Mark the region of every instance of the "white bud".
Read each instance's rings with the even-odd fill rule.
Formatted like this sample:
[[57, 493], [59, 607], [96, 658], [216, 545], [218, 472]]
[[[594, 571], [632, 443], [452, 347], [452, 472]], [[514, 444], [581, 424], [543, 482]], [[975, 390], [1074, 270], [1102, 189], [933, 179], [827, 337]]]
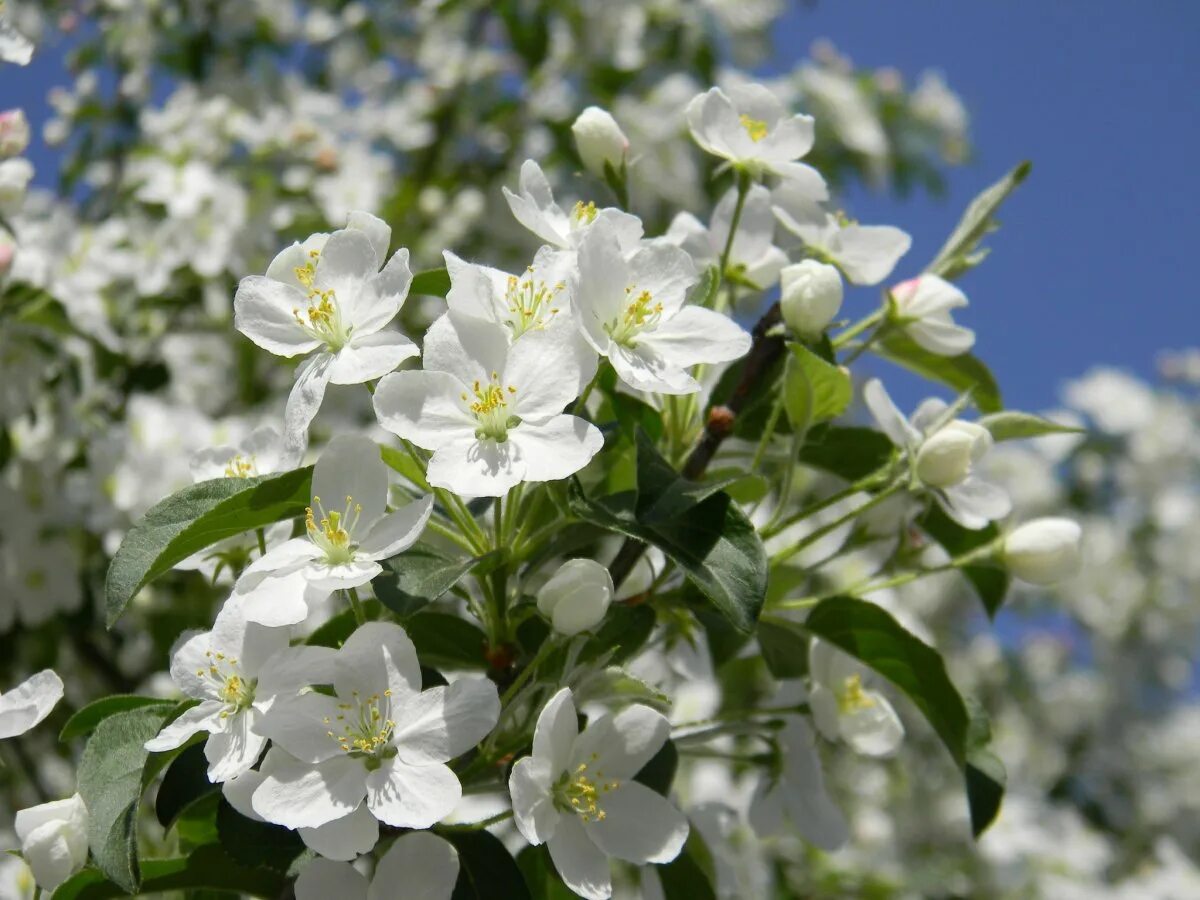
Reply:
[[24, 199], [28, 185], [33, 176], [34, 172], [32, 164], [25, 158], [10, 159], [0, 160], [0, 213], [10, 213], [19, 208]]
[[962, 483], [971, 473], [973, 467], [992, 446], [992, 438], [987, 429], [974, 423], [958, 420], [954, 420], [936, 431], [923, 442], [916, 456], [916, 473], [922, 484], [936, 488], [947, 488]]
[[37, 884], [45, 891], [52, 891], [86, 863], [88, 851], [88, 813], [81, 797], [77, 793], [72, 798], [47, 803], [17, 812], [14, 825], [21, 848], [22, 856], [32, 871]]
[[1083, 531], [1075, 521], [1059, 517], [1037, 518], [1020, 526], [1008, 535], [1004, 542], [1004, 558], [1012, 574], [1023, 581], [1038, 585], [1050, 585], [1071, 577], [1079, 570], [1081, 562], [1080, 544]]
[[619, 171], [629, 147], [628, 139], [610, 113], [596, 106], [590, 106], [579, 115], [572, 126], [577, 149], [586, 169], [599, 177], [603, 177], [606, 162], [615, 170]]
[[563, 564], [537, 594], [537, 605], [540, 612], [551, 620], [554, 630], [567, 637], [592, 628], [602, 620], [613, 598], [614, 588], [608, 569], [593, 561], [586, 559], [573, 559]]
[[802, 336], [815, 337], [823, 331], [839, 312], [843, 298], [843, 286], [841, 277], [836, 267], [813, 260], [805, 260], [799, 263], [787, 266], [781, 270], [781, 310], [783, 319], [789, 328]]
[[29, 124], [23, 111], [18, 108], [0, 113], [0, 159], [12, 157], [19, 155], [27, 148], [30, 138], [30, 131]]

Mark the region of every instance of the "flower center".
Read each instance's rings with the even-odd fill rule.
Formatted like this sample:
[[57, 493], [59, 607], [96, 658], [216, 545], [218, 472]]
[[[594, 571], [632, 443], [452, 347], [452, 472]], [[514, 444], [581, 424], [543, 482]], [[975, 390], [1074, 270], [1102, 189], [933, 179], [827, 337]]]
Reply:
[[487, 385], [476, 379], [472, 386], [473, 402], [470, 395], [463, 393], [460, 397], [477, 420], [476, 439], [490, 439], [500, 442], [506, 441], [508, 430], [519, 424], [520, 419], [509, 414], [509, 401], [517, 394], [517, 389], [513, 386], [502, 387], [497, 372], [492, 372]]
[[598, 211], [594, 201], [590, 201], [585, 204], [583, 201], [577, 201], [572, 211], [572, 217], [575, 224], [582, 225], [587, 225], [592, 223], [597, 217]]
[[649, 291], [644, 290], [634, 295], [635, 287], [626, 287], [627, 300], [624, 310], [618, 318], [605, 325], [605, 329], [614, 342], [631, 348], [636, 346], [636, 336], [644, 330], [655, 328], [661, 320], [663, 311], [662, 304], [655, 301]]
[[843, 714], [849, 714], [873, 707], [876, 701], [863, 690], [861, 675], [856, 674], [846, 678], [837, 696], [839, 711]]
[[310, 539], [325, 555], [327, 563], [334, 565], [348, 563], [353, 560], [355, 545], [352, 539], [352, 533], [360, 518], [362, 509], [361, 504], [356, 504], [351, 496], [347, 495], [344, 511], [326, 512], [321, 503], [320, 497], [314, 496], [313, 501], [321, 517], [318, 521], [312, 506], [306, 508], [306, 529]]
[[751, 140], [756, 143], [761, 141], [767, 137], [769, 132], [768, 126], [765, 121], [753, 119], [748, 114], [742, 114], [739, 118], [740, 123], [747, 133]]
[[327, 735], [335, 740], [343, 751], [349, 754], [381, 758], [389, 755], [390, 740], [397, 723], [390, 717], [390, 690], [386, 690], [381, 694], [375, 694], [365, 698], [361, 697], [358, 691], [352, 691], [353, 702], [338, 704], [338, 714], [334, 717], [323, 717], [323, 723], [328, 726]]
[[251, 455], [247, 457], [240, 454], [236, 454], [228, 462], [224, 473], [226, 477], [233, 478], [248, 478], [258, 475], [255, 457]]
[[314, 287], [316, 272], [316, 264], [321, 252], [315, 249], [308, 252], [309, 259], [304, 265], [293, 268], [294, 274], [302, 286], [308, 289], [308, 306], [306, 310], [292, 309], [295, 320], [303, 330], [313, 338], [325, 344], [331, 352], [337, 352], [349, 341], [352, 327], [344, 325], [335, 293], [332, 289], [321, 290]]
[[515, 340], [529, 330], [543, 328], [548, 320], [559, 312], [558, 308], [553, 306], [556, 295], [564, 289], [565, 285], [561, 282], [552, 286], [543, 281], [535, 281], [533, 277], [534, 271], [530, 266], [524, 279], [519, 279], [515, 276], [509, 276], [505, 296], [505, 302], [509, 315], [506, 321]]
[[225, 706], [219, 716], [224, 719], [236, 714], [249, 707], [253, 703], [256, 684], [256, 680], [243, 678], [238, 669], [238, 660], [219, 652], [207, 651], [205, 655], [208, 661], [208, 666], [197, 670], [196, 675], [211, 682], [215, 695]]
[[[617, 780], [605, 782], [603, 774], [600, 770], [595, 770], [594, 775], [589, 774], [589, 763], [585, 762], [580, 764], [574, 771], [565, 773], [554, 786], [554, 798], [557, 806], [565, 811], [572, 811], [578, 814], [584, 822], [602, 821], [607, 817], [601, 805], [602, 795], [620, 786]], [[591, 763], [595, 762], [597, 754], [592, 754]]]

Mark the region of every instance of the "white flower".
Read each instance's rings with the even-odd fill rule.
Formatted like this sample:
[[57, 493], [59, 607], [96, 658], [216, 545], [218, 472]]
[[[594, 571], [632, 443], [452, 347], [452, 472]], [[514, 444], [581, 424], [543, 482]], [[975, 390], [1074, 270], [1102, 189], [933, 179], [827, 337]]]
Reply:
[[63, 696], [63, 684], [59, 676], [52, 670], [47, 669], [37, 673], [10, 690], [0, 695], [0, 739], [15, 737], [27, 732], [45, 719]]
[[153, 753], [178, 748], [194, 735], [205, 731], [210, 735], [205, 745], [209, 781], [222, 782], [248, 771], [260, 758], [267, 740], [257, 726], [276, 698], [318, 680], [321, 672], [332, 672], [333, 649], [303, 646], [289, 647], [289, 629], [271, 628], [247, 622], [241, 602], [236, 595], [224, 604], [209, 632], [185, 633], [176, 644], [170, 666], [172, 680], [185, 696], [201, 701], [170, 723], [144, 746]]
[[1011, 511], [1011, 501], [1004, 490], [977, 477], [973, 471], [993, 444], [987, 429], [974, 423], [946, 418], [947, 406], [943, 401], [933, 398], [923, 401], [909, 421], [901, 414], [878, 379], [871, 379], [864, 387], [864, 398], [874, 418], [891, 441], [905, 451], [917, 479], [930, 491], [948, 516], [966, 529], [983, 529], [989, 521], [1002, 518]]
[[912, 244], [908, 233], [892, 226], [864, 226], [830, 213], [803, 190], [786, 181], [774, 190], [775, 214], [783, 226], [802, 240], [809, 251], [819, 259], [836, 265], [851, 283], [862, 285], [877, 284], [887, 277]]
[[[730, 252], [728, 268], [740, 278], [764, 290], [774, 284], [787, 261], [787, 255], [773, 243], [775, 220], [772, 212], [770, 191], [759, 185], [754, 185], [748, 191], [737, 231]], [[692, 213], [680, 212], [672, 221], [664, 238], [686, 250], [700, 268], [718, 264], [728, 240], [737, 198], [737, 188], [730, 188], [713, 211], [711, 222], [707, 229]]]
[[955, 356], [969, 351], [975, 342], [974, 332], [954, 323], [950, 310], [967, 306], [968, 302], [962, 291], [937, 275], [926, 274], [900, 283], [890, 290], [891, 304], [890, 315], [919, 346], [932, 353], [944, 356]]
[[760, 836], [776, 835], [783, 831], [786, 819], [809, 843], [828, 851], [837, 850], [848, 839], [848, 828], [844, 815], [830, 797], [825, 786], [820, 759], [813, 732], [804, 719], [792, 717], [778, 736], [782, 761], [781, 771], [763, 776], [758, 785], [751, 803], [749, 818], [751, 825]]
[[292, 539], [266, 553], [243, 572], [235, 586], [235, 594], [244, 599], [246, 620], [272, 626], [289, 625], [304, 621], [311, 606], [328, 598], [336, 590], [363, 586], [383, 570], [379, 562], [409, 548], [420, 535], [432, 511], [432, 496], [423, 497], [392, 513], [385, 513], [388, 495], [388, 470], [375, 443], [359, 435], [343, 435], [331, 441], [314, 467], [312, 505], [307, 509], [306, 537]]
[[34, 47], [31, 41], [20, 32], [7, 20], [3, 8], [3, 4], [0, 4], [0, 62], [8, 62], [23, 66], [28, 64], [32, 57]]
[[596, 106], [588, 106], [576, 119], [572, 126], [572, 131], [581, 160], [588, 171], [599, 177], [605, 177], [605, 163], [615, 172], [619, 172], [624, 164], [629, 147], [629, 141], [614, 118], [608, 111]]
[[561, 412], [579, 394], [580, 372], [595, 362], [590, 350], [558, 330], [529, 331], [509, 347], [504, 329], [483, 320], [447, 313], [429, 327], [424, 344], [424, 370], [394, 373], [381, 380], [373, 399], [380, 424], [387, 430], [433, 452], [427, 471], [428, 483], [468, 496], [500, 496], [519, 482], [560, 480], [584, 467], [603, 445], [603, 435], [586, 420]]
[[458, 853], [449, 842], [429, 832], [413, 832], [400, 836], [378, 861], [370, 880], [346, 862], [338, 862], [317, 858], [310, 862], [301, 872], [295, 884], [295, 895], [298, 900], [421, 900], [450, 900], [459, 872]]
[[286, 466], [297, 464], [307, 445], [307, 429], [319, 409], [328, 384], [358, 384], [379, 378], [419, 351], [414, 343], [398, 332], [383, 330], [399, 311], [406, 298], [412, 280], [406, 248], [396, 252], [381, 270], [391, 232], [386, 223], [361, 213], [351, 217], [351, 225], [328, 236], [316, 235], [279, 253], [264, 276], [242, 278], [235, 297], [235, 327], [262, 348], [286, 358], [317, 351], [300, 366], [286, 408], [284, 434]]
[[820, 640], [813, 640], [809, 654], [810, 675], [812, 682], [809, 701], [815, 725], [823, 736], [830, 741], [842, 740], [858, 753], [870, 756], [888, 756], [896, 750], [904, 736], [904, 728], [892, 706], [881, 693], [867, 687], [871, 673], [867, 668], [844, 652]]
[[835, 267], [811, 259], [807, 259], [786, 267], [781, 271], [781, 314], [789, 328], [804, 337], [816, 337], [821, 334], [841, 309], [843, 297], [843, 286], [841, 276]]
[[28, 121], [22, 109], [13, 109], [0, 113], [0, 159], [16, 156], [23, 152], [28, 146], [30, 138], [30, 130]]
[[34, 174], [34, 169], [29, 160], [20, 157], [0, 160], [0, 214], [7, 215], [15, 214], [23, 203], [28, 185]]
[[686, 117], [692, 137], [702, 149], [750, 172], [757, 177], [767, 172], [784, 177], [822, 200], [826, 194], [823, 180], [811, 167], [794, 162], [809, 152], [814, 142], [814, 119], [805, 115], [788, 115], [777, 97], [764, 86], [753, 82], [732, 87], [728, 95], [717, 86], [693, 98], [686, 109]]
[[513, 216], [525, 227], [547, 243], [561, 249], [574, 250], [582, 238], [596, 223], [605, 223], [612, 227], [623, 247], [635, 246], [643, 234], [642, 223], [637, 217], [614, 208], [597, 209], [594, 203], [577, 202], [569, 214], [555, 203], [551, 187], [539, 165], [534, 160], [526, 160], [520, 169], [519, 192], [515, 194], [506, 188], [502, 189]]
[[217, 478], [248, 478], [270, 474], [278, 469], [282, 450], [279, 432], [271, 426], [261, 426], [232, 446], [220, 446], [195, 452], [190, 461], [193, 477], [197, 482]]
[[563, 564], [537, 593], [538, 610], [551, 621], [555, 632], [569, 636], [591, 629], [601, 622], [613, 598], [614, 589], [609, 570], [591, 559], [571, 559]]
[[591, 900], [604, 900], [612, 895], [609, 856], [639, 864], [670, 862], [678, 855], [689, 833], [686, 819], [669, 801], [632, 779], [668, 739], [669, 723], [662, 715], [643, 705], [632, 705], [618, 714], [601, 716], [579, 734], [576, 711], [569, 688], [563, 688], [549, 701], [539, 715], [534, 734], [532, 755], [519, 760], [512, 769], [509, 784], [517, 830], [533, 845], [547, 843], [558, 874], [572, 891]]
[[1038, 585], [1051, 585], [1071, 577], [1079, 571], [1081, 564], [1081, 548], [1082, 530], [1076, 522], [1062, 517], [1046, 517], [1032, 520], [1018, 527], [1005, 538], [1003, 550], [1004, 559], [1012, 574], [1023, 581]]
[[446, 762], [470, 749], [496, 726], [500, 707], [496, 687], [486, 679], [463, 678], [450, 685], [420, 691], [421, 675], [415, 649], [402, 628], [391, 623], [371, 622], [355, 631], [334, 657], [333, 696], [312, 692], [277, 701], [263, 721], [263, 729], [276, 745], [267, 758], [283, 753], [252, 795], [253, 810], [266, 819], [290, 828], [313, 828], [349, 816], [361, 806], [365, 795], [367, 808], [380, 821], [396, 827], [427, 828], [450, 813], [461, 797], [461, 784]]
[[15, 818], [14, 829], [21, 844], [22, 855], [32, 871], [37, 884], [45, 891], [52, 891], [86, 863], [88, 854], [88, 811], [81, 797], [76, 794], [70, 798], [46, 803], [18, 811]]
[[694, 264], [686, 252], [664, 240], [648, 242], [625, 254], [611, 229], [596, 227], [580, 246], [578, 269], [572, 291], [583, 335], [597, 352], [607, 357], [622, 380], [635, 389], [670, 394], [684, 394], [699, 391], [700, 385], [685, 369], [697, 364], [727, 362], [741, 357], [750, 349], [751, 337], [728, 317], [702, 307], [685, 305], [687, 291], [697, 280]]

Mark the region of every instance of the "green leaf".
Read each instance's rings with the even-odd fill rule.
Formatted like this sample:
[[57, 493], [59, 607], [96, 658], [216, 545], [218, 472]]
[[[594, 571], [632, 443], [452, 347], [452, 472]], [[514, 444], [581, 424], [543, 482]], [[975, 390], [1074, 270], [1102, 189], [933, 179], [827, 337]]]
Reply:
[[986, 725], [981, 712], [969, 709], [947, 674], [941, 655], [900, 626], [889, 613], [874, 604], [846, 596], [825, 599], [811, 611], [803, 625], [806, 630], [848, 653], [889, 680], [909, 697], [930, 723], [963, 773], [966, 781], [973, 831], [977, 838], [997, 815], [1004, 788], [1002, 766], [983, 746], [986, 736]]
[[719, 267], [715, 264], [707, 267], [701, 275], [700, 280], [688, 291], [688, 304], [705, 307], [711, 309], [715, 302], [721, 283]]
[[59, 736], [59, 741], [66, 742], [91, 733], [102, 720], [118, 712], [149, 706], [163, 706], [165, 701], [161, 698], [148, 697], [133, 695], [112, 695], [90, 703], [75, 712], [63, 727]]
[[614, 603], [609, 609], [598, 630], [591, 636], [578, 657], [581, 663], [590, 661], [609, 651], [614, 651], [608, 661], [619, 664], [637, 653], [649, 638], [656, 623], [656, 616], [652, 608], [643, 604]]
[[141, 878], [138, 861], [136, 834], [138, 804], [144, 787], [143, 774], [149, 753], [144, 748], [144, 743], [157, 735], [174, 704], [164, 702], [160, 705], [129, 709], [114, 713], [98, 723], [84, 749], [78, 769], [78, 789], [89, 812], [89, 845], [96, 864], [109, 879], [130, 893], [137, 892]]
[[1056, 422], [1031, 414], [1017, 411], [1006, 411], [984, 416], [977, 423], [988, 429], [994, 441], [998, 442], [1012, 440], [1032, 438], [1055, 434], [1078, 434], [1085, 433], [1085, 429]]
[[[966, 529], [948, 517], [939, 505], [933, 504], [918, 522], [919, 526], [945, 549], [953, 557], [959, 557], [992, 543], [999, 538], [999, 530], [994, 523], [989, 523], [985, 528], [976, 530]], [[960, 571], [970, 582], [983, 603], [989, 617], [994, 618], [1006, 596], [1012, 579], [1003, 565], [982, 562], [962, 567]]]
[[[346, 641], [358, 626], [352, 609], [344, 609], [332, 617], [314, 631], [305, 642], [309, 645], [327, 647], [337, 649]], [[363, 608], [368, 621], [374, 621], [380, 617], [382, 606], [377, 599], [371, 598], [363, 600]]]
[[548, 848], [545, 844], [538, 846], [528, 846], [521, 850], [517, 857], [516, 861], [527, 885], [531, 900], [577, 900], [577, 895], [566, 887], [557, 873], [549, 854]]
[[219, 789], [219, 785], [209, 781], [207, 776], [208, 762], [205, 756], [203, 743], [196, 743], [183, 750], [169, 765], [157, 793], [155, 801], [155, 813], [160, 825], [169, 830], [180, 816], [193, 804]]
[[424, 473], [419, 463], [410, 454], [392, 447], [380, 446], [381, 457], [388, 466], [425, 491], [430, 489]]
[[988, 413], [998, 412], [1004, 408], [999, 387], [987, 366], [975, 356], [969, 354], [947, 357], [931, 353], [918, 345], [905, 334], [897, 332], [884, 337], [874, 350], [877, 354], [929, 380], [946, 385], [959, 393], [970, 391], [972, 400], [981, 412]]
[[248, 865], [265, 867], [280, 872], [287, 872], [297, 858], [307, 850], [297, 831], [266, 822], [256, 821], [240, 814], [222, 797], [215, 817], [220, 845], [232, 860]]
[[191, 555], [223, 539], [302, 514], [310, 500], [312, 467], [279, 474], [245, 479], [231, 478], [214, 479], [189, 486], [158, 503], [127, 533], [109, 567], [106, 584], [106, 615], [108, 628], [113, 626], [138, 590]]
[[520, 869], [501, 841], [488, 831], [449, 831], [443, 834], [455, 847], [459, 855], [460, 870], [451, 900], [533, 900]]
[[807, 635], [799, 624], [788, 620], [774, 617], [760, 619], [757, 629], [756, 635], [766, 666], [774, 677], [780, 679], [802, 678], [808, 675], [808, 655], [809, 641]]
[[419, 659], [423, 664], [437, 667], [482, 669], [486, 667], [484, 652], [486, 637], [479, 628], [466, 620], [454, 615], [426, 611], [414, 616], [405, 622], [404, 627], [415, 646]]
[[789, 342], [790, 355], [786, 363], [784, 389], [784, 405], [793, 429], [798, 432], [805, 431], [814, 424], [830, 420], [843, 414], [853, 399], [852, 383], [848, 372], [827, 362], [799, 343]]
[[384, 572], [371, 581], [376, 595], [383, 604], [403, 619], [415, 614], [450, 590], [464, 575], [486, 562], [500, 560], [500, 550], [479, 556], [460, 559], [452, 559], [429, 547], [417, 546], [387, 561]]
[[673, 741], [667, 740], [655, 754], [634, 777], [634, 781], [638, 782], [663, 796], [668, 796], [678, 767], [679, 753]]
[[[170, 891], [184, 891], [189, 896], [197, 896], [197, 892], [206, 890], [239, 893], [265, 898], [279, 897], [287, 884], [283, 876], [266, 868], [245, 866], [231, 859], [217, 844], [201, 846], [185, 858], [147, 860], [144, 864], [141, 896], [157, 895]], [[57, 887], [50, 900], [105, 900], [128, 896], [131, 892], [109, 879], [99, 869], [88, 867]]]
[[680, 854], [672, 861], [656, 868], [665, 900], [717, 900], [709, 870], [711, 869], [711, 855], [697, 829], [693, 828]]
[[445, 298], [451, 288], [451, 283], [448, 270], [444, 267], [419, 272], [414, 274], [409, 293], [413, 295], [435, 296]]
[[978, 264], [987, 255], [987, 250], [977, 250], [978, 246], [985, 236], [998, 227], [994, 217], [995, 212], [1004, 201], [1027, 176], [1031, 169], [1031, 162], [1025, 161], [1018, 165], [1000, 180], [983, 191], [970, 203], [958, 224], [933, 261], [926, 267], [926, 271], [948, 279], [953, 279]]
[[837, 475], [849, 481], [857, 481], [880, 469], [892, 458], [894, 451], [891, 441], [880, 431], [863, 427], [820, 426], [809, 432], [799, 455], [799, 462]]

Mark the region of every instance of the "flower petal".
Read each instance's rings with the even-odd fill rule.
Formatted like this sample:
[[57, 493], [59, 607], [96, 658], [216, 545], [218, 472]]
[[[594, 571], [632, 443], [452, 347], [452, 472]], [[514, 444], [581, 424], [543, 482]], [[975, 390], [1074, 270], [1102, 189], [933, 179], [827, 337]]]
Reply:
[[467, 390], [477, 381], [486, 383], [493, 372], [498, 374], [504, 370], [508, 351], [508, 330], [492, 321], [448, 312], [432, 323], [426, 333], [423, 348], [424, 371], [452, 374]]
[[864, 704], [839, 717], [839, 729], [842, 739], [858, 753], [875, 757], [888, 756], [898, 748], [904, 736], [904, 728], [893, 708], [886, 698], [874, 691], [866, 691]]
[[355, 337], [335, 355], [334, 361], [330, 368], [330, 380], [333, 384], [344, 385], [360, 384], [380, 378], [391, 372], [406, 359], [419, 355], [419, 348], [408, 338], [396, 331], [379, 331]]
[[714, 363], [731, 361], [743, 356], [750, 350], [751, 336], [728, 317], [715, 311], [695, 306], [686, 306], [643, 337], [642, 342], [650, 345], [671, 366], [686, 368], [699, 363]]
[[380, 518], [360, 543], [358, 552], [376, 560], [385, 559], [395, 555], [408, 548], [416, 541], [424, 529], [432, 512], [432, 494], [413, 501], [404, 507]]
[[270, 657], [266, 664], [262, 666], [255, 692], [255, 706], [266, 711], [278, 695], [294, 694], [307, 685], [332, 683], [336, 651], [332, 648], [300, 645], [295, 647], [286, 647]]
[[607, 857], [591, 840], [577, 816], [562, 816], [554, 834], [547, 843], [556, 870], [568, 888], [578, 895], [589, 900], [608, 900], [612, 893], [610, 867]]
[[312, 483], [314, 509], [321, 518], [318, 500], [325, 514], [339, 512], [349, 527], [357, 518], [357, 525], [354, 529], [355, 536], [362, 536], [385, 512], [388, 492], [388, 470], [381, 457], [379, 446], [367, 437], [356, 434], [344, 434], [335, 438], [326, 446], [314, 468]]
[[477, 424], [461, 397], [469, 388], [451, 374], [429, 371], [406, 371], [386, 375], [379, 384], [373, 398], [376, 415], [383, 428], [426, 449], [435, 450], [460, 437], [474, 434]]
[[1002, 488], [975, 477], [971, 477], [961, 483], [938, 493], [937, 497], [942, 507], [949, 516], [965, 528], [976, 530], [984, 528], [990, 521], [1002, 518], [1012, 510], [1011, 500], [1008, 495]]
[[392, 736], [400, 758], [411, 766], [445, 762], [469, 750], [494, 728], [499, 717], [500, 707], [497, 689], [491, 681], [481, 678], [462, 678], [449, 685], [431, 688], [407, 699], [396, 711], [394, 717], [399, 724]]
[[566, 406], [578, 396], [580, 373], [586, 364], [595, 358], [595, 352], [583, 341], [567, 340], [557, 329], [528, 331], [512, 344], [500, 379], [503, 386], [516, 388], [516, 393], [512, 398], [516, 414], [524, 420], [541, 421], [560, 414]]
[[334, 358], [333, 354], [321, 352], [306, 360], [297, 371], [296, 380], [289, 395], [284, 414], [283, 447], [280, 456], [280, 469], [288, 469], [297, 466], [303, 458], [308, 446], [308, 429], [319, 410], [327, 387]]
[[234, 298], [235, 327], [258, 346], [274, 354], [289, 357], [309, 352], [322, 345], [305, 331], [297, 319], [297, 310], [308, 308], [308, 301], [299, 288], [262, 276], [249, 276], [241, 280]]
[[393, 757], [367, 776], [367, 801], [371, 811], [380, 821], [393, 826], [422, 829], [430, 827], [450, 813], [461, 799], [462, 791], [457, 777], [449, 767], [441, 764], [410, 766]]
[[13, 689], [0, 696], [0, 739], [17, 736], [27, 731], [45, 719], [63, 695], [63, 684], [59, 676], [52, 670], [46, 669], [30, 677]]
[[517, 448], [526, 481], [537, 482], [560, 480], [584, 468], [603, 447], [604, 441], [603, 435], [594, 425], [579, 417], [563, 414], [541, 424], [523, 423], [510, 433], [508, 443]]
[[315, 828], [300, 828], [298, 832], [305, 845], [327, 859], [347, 861], [353, 861], [360, 855], [370, 852], [378, 840], [378, 823], [364, 802], [353, 813]]
[[248, 709], [224, 719], [224, 729], [211, 735], [205, 745], [205, 756], [209, 763], [208, 776], [210, 782], [221, 783], [250, 770], [258, 760], [265, 748], [267, 738], [256, 732], [254, 725], [260, 714], [255, 709]]
[[378, 862], [369, 892], [369, 900], [450, 900], [458, 877], [460, 865], [457, 851], [447, 840], [427, 832], [414, 832], [398, 838]]
[[592, 722], [576, 739], [571, 755], [573, 764], [586, 763], [597, 778], [625, 780], [636, 774], [659, 750], [668, 737], [670, 727], [667, 719], [656, 711], [642, 704], [633, 704], [615, 715], [608, 714]]
[[607, 855], [639, 864], [669, 862], [678, 855], [689, 833], [689, 826], [683, 814], [663, 796], [636, 781], [624, 781], [616, 789], [601, 793], [598, 802], [605, 815], [602, 819], [594, 817], [584, 823], [584, 829], [595, 844]]
[[172, 722], [161, 729], [157, 736], [145, 742], [144, 747], [151, 752], [162, 752], [178, 748], [195, 735], [202, 732], [215, 732], [222, 726], [219, 717], [224, 705], [215, 700], [209, 700], [187, 710]]
[[309, 614], [309, 607], [306, 599], [308, 584], [303, 571], [295, 571], [283, 576], [262, 578], [244, 591], [236, 586], [247, 621], [271, 627], [286, 626], [303, 622]]
[[347, 862], [339, 862], [329, 859], [317, 858], [310, 861], [301, 871], [294, 885], [295, 900], [328, 900], [335, 897], [341, 900], [365, 900], [368, 896], [368, 879]]
[[638, 390], [675, 395], [694, 393], [700, 390], [700, 383], [681, 368], [672, 364], [660, 354], [652, 344], [643, 341], [633, 348], [616, 345], [609, 346], [608, 358], [619, 376], [627, 385]]
[[480, 440], [472, 434], [455, 440], [437, 448], [429, 462], [426, 476], [431, 486], [445, 488], [464, 496], [503, 496], [509, 489], [522, 481], [526, 473], [519, 451], [511, 440], [501, 444], [489, 439]]
[[578, 734], [578, 720], [571, 690], [563, 687], [548, 701], [539, 714], [535, 728], [532, 748], [534, 757], [547, 760], [550, 764], [552, 772], [556, 775], [566, 771], [572, 762], [571, 752]]
[[881, 381], [873, 378], [866, 383], [863, 389], [863, 398], [877, 424], [893, 443], [900, 448], [911, 448], [920, 442], [921, 436], [909, 423], [891, 399]]
[[366, 771], [361, 761], [342, 754], [314, 766], [297, 760], [285, 759], [276, 763], [252, 796], [253, 809], [266, 820], [290, 828], [317, 827], [349, 814], [359, 806], [366, 792]]
[[416, 652], [412, 642], [400, 625], [384, 622], [370, 622], [358, 628], [337, 652], [335, 660], [335, 690], [340, 697], [350, 698], [356, 689], [364, 698], [391, 690], [391, 702], [395, 705], [401, 704], [410, 696], [420, 691], [421, 675]]
[[337, 699], [314, 691], [277, 699], [256, 727], [259, 731], [297, 760], [311, 764], [316, 764], [342, 754], [337, 737], [345, 733], [345, 719], [338, 719], [346, 713], [339, 707]]
[[892, 226], [873, 226], [851, 225], [840, 230], [830, 249], [838, 266], [852, 283], [862, 285], [877, 284], [887, 278], [899, 260], [911, 247], [911, 237], [905, 232]]
[[515, 824], [524, 838], [533, 845], [540, 845], [553, 837], [561, 815], [555, 805], [552, 790], [553, 781], [558, 772], [545, 757], [533, 756], [519, 759], [512, 769], [509, 779], [509, 787]]

